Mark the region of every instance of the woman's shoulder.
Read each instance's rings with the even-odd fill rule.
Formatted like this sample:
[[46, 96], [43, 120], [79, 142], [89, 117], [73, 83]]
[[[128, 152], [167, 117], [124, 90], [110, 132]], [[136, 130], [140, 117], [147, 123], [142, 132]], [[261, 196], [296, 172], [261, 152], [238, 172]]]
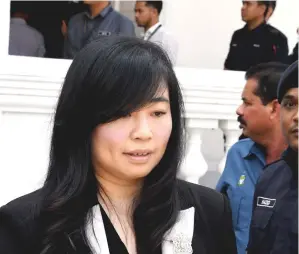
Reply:
[[38, 229], [38, 225], [37, 221], [39, 217], [40, 205], [42, 200], [41, 189], [18, 198], [8, 203], [0, 208], [0, 249], [4, 249], [7, 251], [4, 253], [33, 253], [31, 250], [36, 244], [39, 234]]
[[224, 213], [226, 209], [227, 205], [227, 200], [224, 195], [217, 191], [207, 187], [192, 183], [181, 180], [178, 180], [178, 189], [180, 202], [181, 206], [181, 210], [190, 208], [188, 207], [193, 207], [197, 210], [199, 210], [203, 212], [209, 216], [210, 215], [216, 218]]
[[0, 208], [0, 218], [2, 226], [6, 225], [7, 226], [19, 226], [24, 225], [26, 228], [26, 225], [31, 223], [35, 220], [39, 213], [42, 199], [41, 191], [40, 189], [33, 192], [20, 197], [13, 200], [8, 203]]
[[10, 212], [10, 214], [16, 214], [21, 215], [22, 213], [27, 214], [33, 212], [38, 208], [40, 203], [42, 200], [41, 193], [41, 189], [39, 189], [31, 193], [24, 195], [13, 200], [1, 207], [0, 208], [0, 215], [4, 212]]

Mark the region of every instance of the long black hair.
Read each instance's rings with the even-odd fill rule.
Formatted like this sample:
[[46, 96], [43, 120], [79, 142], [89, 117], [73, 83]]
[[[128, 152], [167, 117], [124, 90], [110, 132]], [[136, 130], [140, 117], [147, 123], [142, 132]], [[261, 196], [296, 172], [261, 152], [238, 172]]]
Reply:
[[42, 189], [44, 200], [41, 210], [40, 223], [42, 229], [40, 253], [44, 254], [57, 253], [92, 253], [85, 232], [86, 224], [90, 218], [90, 208], [97, 203], [97, 195], [100, 185], [96, 180], [91, 158], [91, 135], [97, 125], [112, 121], [128, 114], [140, 108], [149, 102], [163, 86], [168, 89], [172, 119], [172, 132], [164, 156], [158, 164], [145, 179], [133, 216], [133, 223], [136, 236], [137, 252], [143, 254], [155, 252], [161, 245], [164, 234], [174, 225], [178, 212], [178, 204], [176, 184], [176, 176], [184, 150], [185, 141], [184, 136], [185, 131], [183, 102], [179, 84], [169, 59], [164, 51], [158, 46], [153, 43], [130, 37], [113, 36], [100, 39], [89, 44], [76, 55], [67, 73], [56, 108], [50, 151], [50, 162], [46, 180]]

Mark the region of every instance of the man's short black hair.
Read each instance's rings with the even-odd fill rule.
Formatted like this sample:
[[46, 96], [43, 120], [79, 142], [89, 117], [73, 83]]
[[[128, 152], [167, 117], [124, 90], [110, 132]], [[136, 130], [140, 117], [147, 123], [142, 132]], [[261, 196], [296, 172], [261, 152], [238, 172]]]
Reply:
[[287, 69], [288, 65], [280, 63], [274, 62], [271, 62], [267, 63], [262, 63], [250, 68], [247, 72], [246, 71], [245, 78], [246, 80], [251, 79], [255, 79], [257, 82], [257, 87], [255, 92], [254, 92], [261, 100], [264, 105], [266, 105], [277, 98], [277, 90], [280, 79], [285, 70]]
[[273, 9], [273, 13], [276, 7], [276, 0], [271, 0], [269, 1], [258, 1], [258, 4], [263, 5], [267, 6], [266, 7], [266, 10], [264, 16], [266, 16], [268, 12], [270, 7]]
[[163, 6], [163, 1], [145, 1], [147, 6], [151, 6], [151, 7], [156, 9], [158, 12], [158, 14], [160, 14], [162, 10]]

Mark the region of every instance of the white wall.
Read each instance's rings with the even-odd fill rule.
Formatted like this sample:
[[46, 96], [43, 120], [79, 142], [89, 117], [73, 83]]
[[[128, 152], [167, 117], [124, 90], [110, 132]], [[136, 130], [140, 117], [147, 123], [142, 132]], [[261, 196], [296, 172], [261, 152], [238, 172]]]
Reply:
[[[165, 16], [164, 20], [167, 27], [174, 35], [179, 42], [180, 47], [178, 61], [178, 66], [183, 66], [205, 68], [223, 68], [223, 64], [227, 54], [232, 33], [244, 25], [240, 18], [241, 0], [231, 0], [227, 1], [219, 0], [210, 1], [204, 0], [166, 0], [164, 11]], [[297, 36], [296, 31], [299, 26], [299, 0], [278, 0], [277, 7], [269, 23], [276, 27], [280, 30], [288, 37], [290, 50], [292, 50], [297, 40]]]

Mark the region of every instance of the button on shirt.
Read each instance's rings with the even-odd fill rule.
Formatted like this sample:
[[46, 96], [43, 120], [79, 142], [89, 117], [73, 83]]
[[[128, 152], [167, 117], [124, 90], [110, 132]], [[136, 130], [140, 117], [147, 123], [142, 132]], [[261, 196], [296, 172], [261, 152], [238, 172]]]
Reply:
[[95, 40], [101, 36], [118, 35], [135, 36], [135, 30], [133, 22], [123, 15], [113, 9], [113, 7], [109, 4], [99, 15], [93, 17], [87, 12], [79, 13], [72, 17], [69, 22], [68, 27], [64, 48], [64, 57], [72, 59], [76, 54], [79, 51], [87, 44], [92, 41]]
[[224, 65], [225, 69], [231, 70], [246, 71], [251, 67], [260, 63], [275, 61], [284, 63], [288, 61], [288, 45], [286, 36], [281, 32], [277, 29], [268, 24], [264, 23], [252, 30], [249, 30], [247, 25], [242, 28], [242, 29], [235, 31], [232, 37], [230, 45], [229, 52]]
[[233, 225], [236, 237], [238, 252], [238, 254], [245, 254], [249, 236], [249, 230], [251, 218], [254, 193], [256, 183], [266, 164], [265, 155], [261, 146], [257, 144], [250, 139], [247, 138], [239, 141], [232, 146], [228, 153], [225, 167], [217, 185], [216, 189], [221, 192], [227, 195], [229, 199], [232, 211]]
[[153, 26], [149, 29], [147, 31], [144, 36], [144, 40], [148, 40], [155, 43], [159, 45], [164, 49], [171, 61], [173, 65], [175, 65], [177, 61], [178, 49], [178, 43], [174, 37], [167, 31], [166, 30], [160, 22], [159, 22]]
[[11, 18], [10, 26], [9, 49], [9, 55], [29, 56], [34, 57], [43, 57], [45, 53], [45, 48], [43, 35], [38, 31], [32, 27], [28, 25], [24, 19], [20, 18]]
[[254, 207], [250, 231], [250, 237], [248, 245], [248, 254], [298, 254], [298, 153], [289, 148], [281, 160], [275, 162], [267, 166], [264, 170], [256, 185], [254, 200]]

